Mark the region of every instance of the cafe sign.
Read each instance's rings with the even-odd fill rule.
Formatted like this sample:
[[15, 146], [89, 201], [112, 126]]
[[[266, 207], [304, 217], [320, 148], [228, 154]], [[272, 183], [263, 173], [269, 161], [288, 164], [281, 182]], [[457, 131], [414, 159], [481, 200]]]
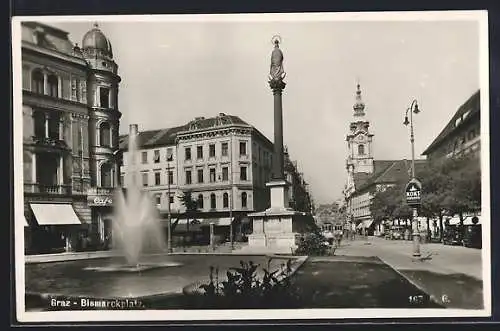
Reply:
[[113, 205], [113, 201], [112, 196], [100, 195], [89, 195], [87, 199], [88, 205], [91, 206], [111, 206]]
[[410, 180], [406, 187], [405, 191], [406, 201], [408, 205], [413, 206], [417, 206], [421, 204], [421, 194], [422, 186], [420, 182], [416, 179], [411, 179], [413, 180]]

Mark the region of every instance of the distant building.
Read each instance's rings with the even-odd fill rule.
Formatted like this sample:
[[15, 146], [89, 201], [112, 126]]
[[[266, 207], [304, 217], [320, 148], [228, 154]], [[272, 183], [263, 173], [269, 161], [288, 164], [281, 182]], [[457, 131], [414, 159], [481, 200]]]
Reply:
[[[411, 160], [375, 160], [372, 147], [374, 136], [369, 130], [370, 125], [369, 121], [365, 119], [365, 105], [362, 99], [360, 86], [358, 83], [356, 94], [356, 102], [353, 107], [355, 121], [350, 123], [350, 130], [347, 136], [348, 154], [346, 163], [347, 173], [347, 182], [344, 190], [345, 204], [345, 208], [348, 218], [352, 225], [351, 228], [355, 228], [364, 233], [373, 234], [381, 233], [383, 230], [383, 224], [374, 224], [370, 209], [373, 198], [377, 192], [401, 182], [406, 182], [410, 179], [411, 171]], [[426, 160], [415, 160], [416, 171], [418, 172], [418, 167], [425, 164]]]
[[446, 157], [450, 157], [472, 153], [472, 155], [480, 157], [480, 91], [478, 90], [463, 104], [459, 108], [444, 128], [429, 146], [423, 153], [431, 162]]
[[118, 109], [118, 89], [120, 80], [110, 41], [96, 25], [83, 36], [81, 47], [72, 43], [68, 37], [68, 32], [37, 22], [23, 22], [21, 26], [22, 32], [22, 78], [24, 211], [27, 236], [26, 251], [38, 253], [63, 249], [74, 250], [81, 244], [80, 235], [90, 238], [93, 244], [102, 243], [106, 237], [111, 203], [109, 197], [112, 188], [116, 187], [120, 160], [117, 156], [120, 113]]

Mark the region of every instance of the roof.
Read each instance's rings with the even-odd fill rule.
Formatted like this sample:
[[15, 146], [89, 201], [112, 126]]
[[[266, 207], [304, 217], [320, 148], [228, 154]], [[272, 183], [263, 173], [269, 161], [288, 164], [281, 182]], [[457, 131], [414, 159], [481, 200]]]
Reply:
[[57, 51], [69, 55], [73, 55], [73, 43], [68, 38], [68, 32], [54, 27], [37, 22], [32, 21], [28, 22], [22, 22], [22, 40], [40, 47]]
[[466, 122], [474, 117], [473, 115], [480, 115], [480, 90], [477, 90], [466, 102], [459, 107], [457, 111], [444, 128], [441, 132], [427, 148], [421, 155], [427, 155], [439, 147], [446, 139], [449, 135], [459, 128], [461, 124]]
[[[212, 118], [198, 117], [184, 125], [168, 128], [143, 131], [138, 132], [138, 137], [137, 144], [140, 149], [162, 146], [175, 145], [175, 142], [178, 135], [188, 134], [194, 131], [205, 130], [220, 127], [228, 127], [236, 125], [246, 126], [253, 129], [256, 134], [268, 144], [272, 146], [272, 142], [259, 131], [237, 116], [220, 113], [219, 115]], [[119, 137], [120, 149], [124, 150], [128, 149], [128, 135], [122, 135]]]
[[[380, 184], [387, 184], [400, 182], [409, 180], [411, 175], [411, 160], [402, 159], [404, 160], [374, 160], [374, 174], [360, 173], [355, 173], [354, 176], [356, 191], [361, 191], [373, 185]], [[426, 159], [415, 160], [415, 170], [417, 174], [423, 167], [426, 163]]]
[[[163, 146], [174, 145], [177, 134], [181, 131], [186, 130], [186, 125], [182, 125], [184, 126], [179, 126], [170, 128], [160, 129], [144, 131], [139, 131], [137, 139], [137, 144], [138, 148], [151, 148], [157, 146]], [[124, 150], [128, 150], [128, 135], [121, 135], [119, 139], [120, 143], [120, 149]]]

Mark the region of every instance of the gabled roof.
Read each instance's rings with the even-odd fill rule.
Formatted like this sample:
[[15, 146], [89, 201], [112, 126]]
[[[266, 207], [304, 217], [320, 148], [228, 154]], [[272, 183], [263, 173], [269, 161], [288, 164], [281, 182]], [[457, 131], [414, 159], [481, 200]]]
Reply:
[[[376, 184], [389, 184], [408, 181], [411, 176], [411, 160], [402, 159], [404, 160], [374, 160], [374, 167], [375, 169], [373, 174], [359, 173], [355, 174], [355, 188], [356, 192], [362, 191]], [[418, 173], [426, 163], [426, 159], [415, 160], [415, 167], [416, 177], [418, 177]]]
[[479, 116], [480, 114], [480, 90], [478, 90], [463, 104], [462, 104], [454, 115], [438, 136], [434, 140], [429, 146], [421, 155], [428, 155], [438, 147], [439, 147], [444, 140], [453, 132], [460, 127], [460, 124], [464, 123], [471, 119], [476, 115]]

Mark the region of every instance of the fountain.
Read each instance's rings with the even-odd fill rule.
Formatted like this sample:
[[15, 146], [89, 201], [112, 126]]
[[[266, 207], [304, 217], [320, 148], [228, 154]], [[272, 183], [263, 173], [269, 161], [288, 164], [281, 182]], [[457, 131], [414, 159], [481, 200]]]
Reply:
[[155, 263], [140, 261], [145, 254], [160, 253], [166, 253], [166, 243], [163, 226], [160, 222], [158, 212], [156, 208], [147, 193], [142, 192], [141, 188], [138, 183], [137, 152], [138, 148], [137, 143], [138, 129], [136, 124], [132, 124], [130, 127], [128, 150], [128, 159], [126, 181], [126, 193], [120, 188], [115, 192], [114, 207], [114, 212], [112, 224], [113, 230], [113, 249], [120, 253], [118, 255], [125, 258], [126, 263], [90, 268], [86, 268], [97, 271], [106, 272], [122, 271], [127, 272], [142, 271], [155, 268], [173, 266], [177, 266], [181, 263], [169, 262]]

